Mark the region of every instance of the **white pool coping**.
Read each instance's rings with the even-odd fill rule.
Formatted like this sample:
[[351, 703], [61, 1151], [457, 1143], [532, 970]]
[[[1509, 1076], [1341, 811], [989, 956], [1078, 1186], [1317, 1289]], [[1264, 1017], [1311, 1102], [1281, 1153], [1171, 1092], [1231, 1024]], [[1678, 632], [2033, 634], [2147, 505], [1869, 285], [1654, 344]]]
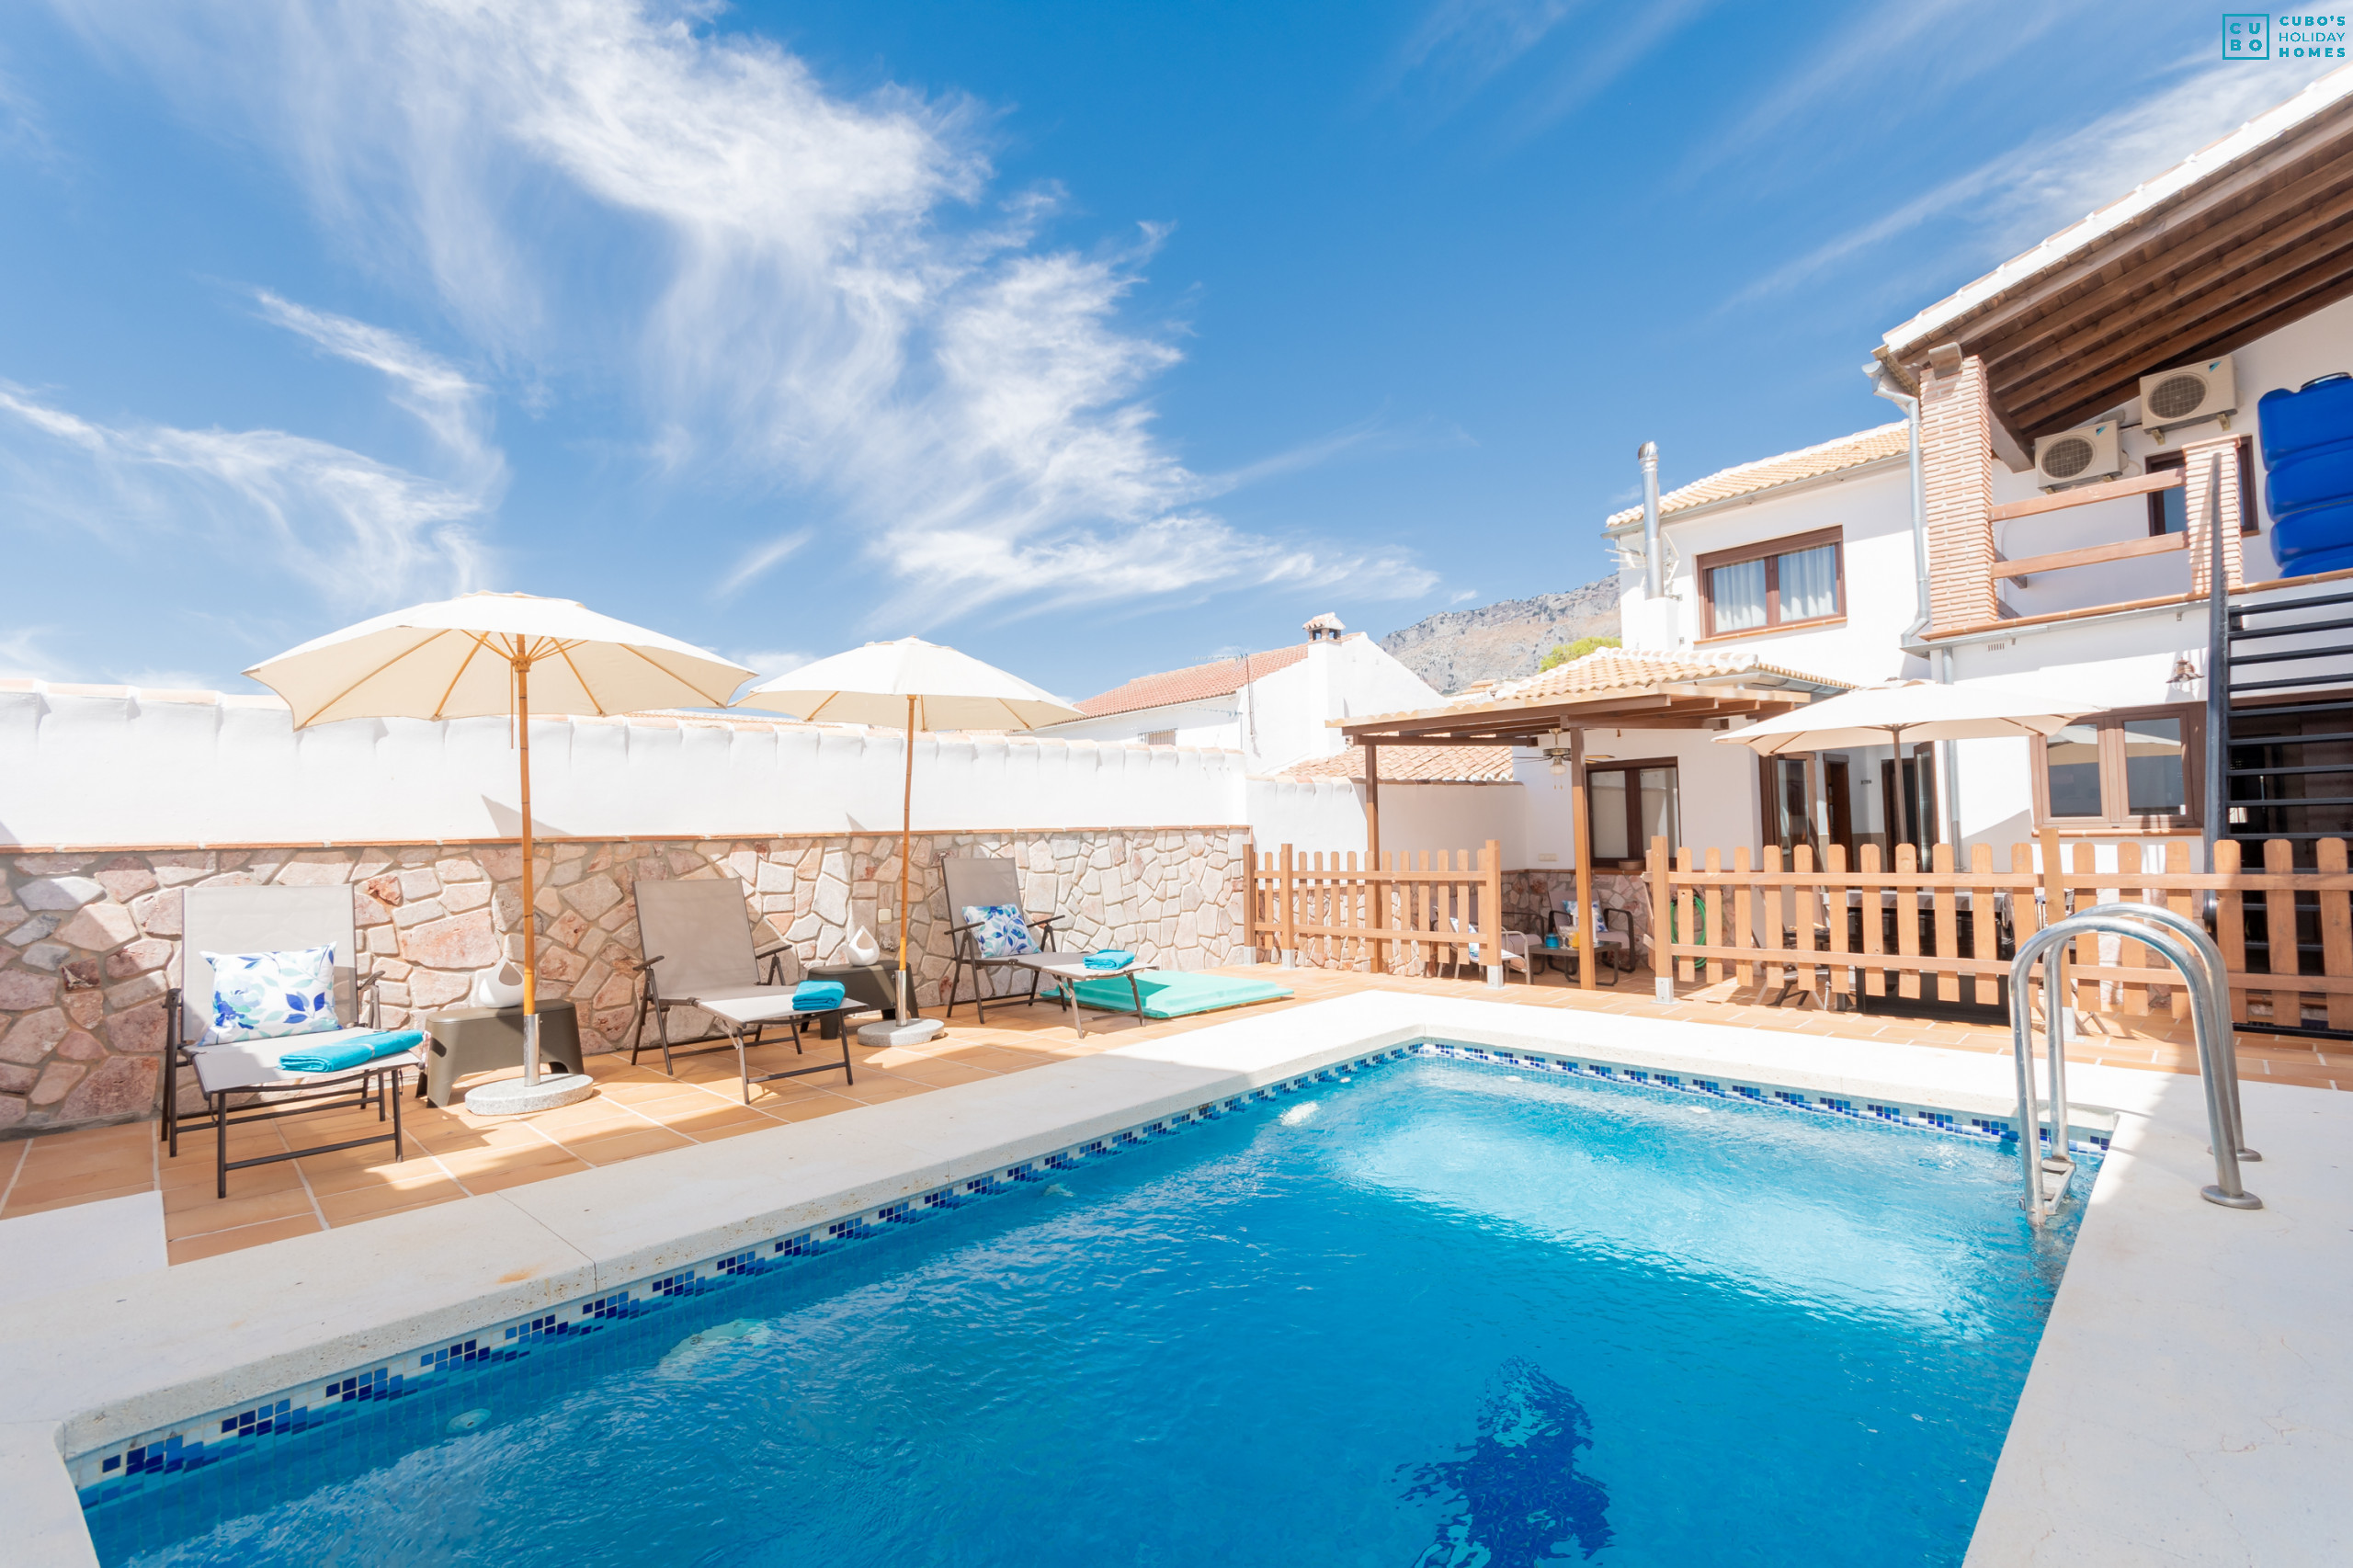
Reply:
[[0, 1221], [0, 1307], [17, 1301], [164, 1268], [168, 1263], [166, 1229], [161, 1192], [150, 1191], [50, 1210]]
[[[1822, 1096], [1905, 1100], [1962, 1113], [2014, 1115], [2010, 1063], [2000, 1056], [1371, 990], [1083, 1058], [18, 1302], [10, 1310], [0, 1392], [0, 1517], [8, 1519], [11, 1562], [33, 1568], [96, 1563], [65, 1459], [466, 1332], [927, 1191], [1389, 1046], [1427, 1038], [1769, 1084]], [[2353, 1193], [2341, 1176], [2353, 1142], [2353, 1096], [2249, 1083], [2245, 1099], [2250, 1138], [2268, 1157], [2247, 1174], [2268, 1208], [2240, 1214], [2200, 1202], [2203, 1121], [2194, 1078], [2077, 1065], [2071, 1074], [2076, 1101], [2117, 1113], [2115, 1136], [1969, 1554], [1972, 1565], [2326, 1561], [2345, 1534], [2332, 1505], [2353, 1449], [2345, 1335]]]

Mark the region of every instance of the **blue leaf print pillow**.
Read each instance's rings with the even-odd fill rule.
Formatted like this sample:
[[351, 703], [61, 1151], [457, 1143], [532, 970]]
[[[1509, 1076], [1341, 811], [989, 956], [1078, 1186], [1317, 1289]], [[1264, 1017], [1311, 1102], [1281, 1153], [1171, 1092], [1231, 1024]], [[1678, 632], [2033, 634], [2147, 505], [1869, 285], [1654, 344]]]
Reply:
[[973, 933], [979, 956], [985, 958], [1000, 958], [1038, 952], [1022, 911], [1013, 904], [962, 907], [965, 925], [978, 926]]
[[248, 1040], [278, 1038], [338, 1029], [334, 984], [335, 946], [331, 945], [284, 952], [244, 954], [201, 954], [214, 971], [212, 1019], [202, 1044], [216, 1044]]

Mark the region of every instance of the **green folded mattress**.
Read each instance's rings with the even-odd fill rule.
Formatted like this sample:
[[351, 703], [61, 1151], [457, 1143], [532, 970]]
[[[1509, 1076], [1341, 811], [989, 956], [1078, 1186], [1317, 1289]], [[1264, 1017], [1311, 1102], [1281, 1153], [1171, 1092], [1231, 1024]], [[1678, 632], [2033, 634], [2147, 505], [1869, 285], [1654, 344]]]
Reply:
[[[1290, 989], [1262, 981], [1209, 973], [1147, 970], [1132, 975], [1080, 981], [1075, 987], [1080, 1005], [1105, 1010], [1133, 1013], [1136, 993], [1141, 994], [1143, 1013], [1148, 1018], [1165, 1019], [1292, 996]], [[1059, 986], [1040, 999], [1065, 1000]], [[1135, 992], [1131, 991], [1130, 978], [1135, 982]]]

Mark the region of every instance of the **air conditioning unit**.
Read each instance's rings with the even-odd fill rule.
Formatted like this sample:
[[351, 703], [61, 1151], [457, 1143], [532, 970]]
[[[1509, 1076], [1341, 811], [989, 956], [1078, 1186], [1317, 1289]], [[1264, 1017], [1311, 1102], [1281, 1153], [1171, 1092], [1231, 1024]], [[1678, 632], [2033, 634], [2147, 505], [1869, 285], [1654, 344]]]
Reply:
[[2217, 419], [2226, 430], [2237, 403], [2234, 362], [2228, 355], [2210, 361], [2180, 367], [2140, 378], [2143, 428], [2161, 443], [2167, 429]]
[[2123, 472], [2117, 420], [2106, 419], [2089, 426], [2037, 439], [2034, 448], [2036, 480], [2046, 491], [2115, 478]]

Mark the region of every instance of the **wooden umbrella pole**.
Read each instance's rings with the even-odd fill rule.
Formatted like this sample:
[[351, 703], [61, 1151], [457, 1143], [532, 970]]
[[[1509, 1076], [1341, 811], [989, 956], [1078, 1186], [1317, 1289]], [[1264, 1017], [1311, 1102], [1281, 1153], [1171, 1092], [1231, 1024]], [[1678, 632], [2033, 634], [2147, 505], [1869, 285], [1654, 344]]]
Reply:
[[902, 859], [899, 903], [897, 1009], [893, 1022], [904, 1024], [910, 1013], [909, 983], [907, 969], [907, 945], [908, 939], [913, 752], [917, 698], [910, 693], [907, 701], [903, 810]]
[[[1574, 935], [1580, 989], [1592, 990], [1597, 986], [1597, 962], [1600, 932], [1596, 926], [1592, 871], [1592, 837], [1583, 728], [1571, 731], [1570, 785], [1572, 795], [1572, 847], [1574, 859]], [[1638, 773], [1629, 780], [1629, 788], [1640, 789]]]
[[519, 647], [513, 659], [520, 776], [521, 916], [525, 939], [524, 981], [525, 1085], [536, 1085], [540, 1076], [536, 998], [536, 924], [534, 911], [533, 845], [529, 728], [528, 678], [530, 663]]

